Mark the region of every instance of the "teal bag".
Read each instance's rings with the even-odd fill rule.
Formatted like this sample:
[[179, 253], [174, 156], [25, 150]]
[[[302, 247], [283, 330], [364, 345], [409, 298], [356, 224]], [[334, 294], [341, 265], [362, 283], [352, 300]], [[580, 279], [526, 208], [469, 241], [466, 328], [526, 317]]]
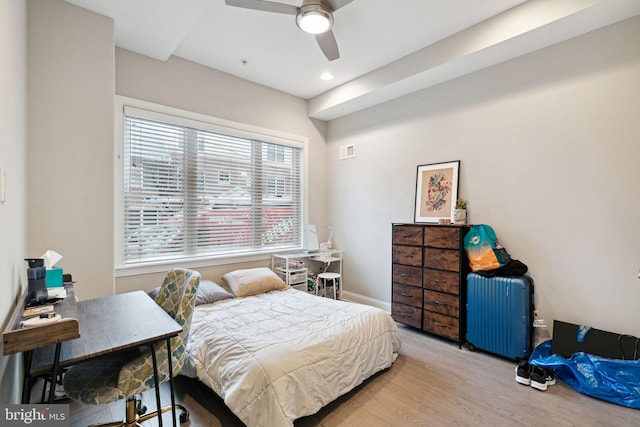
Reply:
[[500, 243], [492, 227], [486, 224], [478, 224], [472, 226], [464, 239], [464, 248], [469, 260], [471, 270], [475, 272], [478, 271], [484, 271], [496, 269], [504, 266], [511, 260], [510, 256], [506, 250]]

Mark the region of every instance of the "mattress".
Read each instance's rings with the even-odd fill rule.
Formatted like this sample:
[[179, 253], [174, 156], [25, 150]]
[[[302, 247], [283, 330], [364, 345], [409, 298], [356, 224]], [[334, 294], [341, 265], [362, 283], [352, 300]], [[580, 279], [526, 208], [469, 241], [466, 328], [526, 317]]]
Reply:
[[229, 299], [210, 304], [197, 306], [193, 316], [186, 361], [181, 374], [199, 379], [223, 399], [226, 405], [249, 427], [267, 427], [292, 426], [295, 419], [313, 414], [328, 403], [351, 390], [373, 374], [390, 367], [396, 358], [401, 345], [397, 327], [389, 314], [375, 307], [319, 297], [289, 288], [248, 297]]

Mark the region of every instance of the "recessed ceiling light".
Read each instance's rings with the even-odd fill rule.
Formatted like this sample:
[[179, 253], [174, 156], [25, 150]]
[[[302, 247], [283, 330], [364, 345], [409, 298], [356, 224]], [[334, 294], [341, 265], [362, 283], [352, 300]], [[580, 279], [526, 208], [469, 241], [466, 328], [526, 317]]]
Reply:
[[334, 75], [329, 72], [325, 72], [319, 77], [323, 80], [328, 81], [333, 79], [334, 77]]

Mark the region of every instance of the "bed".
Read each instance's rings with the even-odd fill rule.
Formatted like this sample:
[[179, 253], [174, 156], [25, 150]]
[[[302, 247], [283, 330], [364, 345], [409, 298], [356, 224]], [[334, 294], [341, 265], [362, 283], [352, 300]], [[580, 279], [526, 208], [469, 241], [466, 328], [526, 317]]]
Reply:
[[245, 424], [251, 427], [269, 427], [292, 426], [295, 419], [313, 414], [328, 403], [351, 390], [373, 374], [391, 366], [397, 356], [401, 344], [395, 323], [387, 313], [375, 307], [319, 297], [278, 284], [275, 288], [264, 287], [246, 292], [231, 284], [234, 295], [208, 303], [198, 304], [193, 315], [190, 336], [186, 349], [187, 357], [181, 374], [198, 379], [212, 389]]

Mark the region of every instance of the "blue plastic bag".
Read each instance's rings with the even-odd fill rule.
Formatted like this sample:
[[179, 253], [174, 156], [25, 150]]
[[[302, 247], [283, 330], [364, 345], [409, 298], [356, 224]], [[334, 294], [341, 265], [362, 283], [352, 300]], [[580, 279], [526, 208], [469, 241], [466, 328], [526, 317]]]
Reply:
[[623, 406], [640, 410], [640, 360], [622, 360], [605, 358], [581, 352], [574, 353], [569, 360], [558, 354], [551, 355], [551, 339], [542, 343], [535, 348], [529, 359], [530, 364], [554, 370], [557, 377], [561, 379], [567, 384], [578, 392]]

